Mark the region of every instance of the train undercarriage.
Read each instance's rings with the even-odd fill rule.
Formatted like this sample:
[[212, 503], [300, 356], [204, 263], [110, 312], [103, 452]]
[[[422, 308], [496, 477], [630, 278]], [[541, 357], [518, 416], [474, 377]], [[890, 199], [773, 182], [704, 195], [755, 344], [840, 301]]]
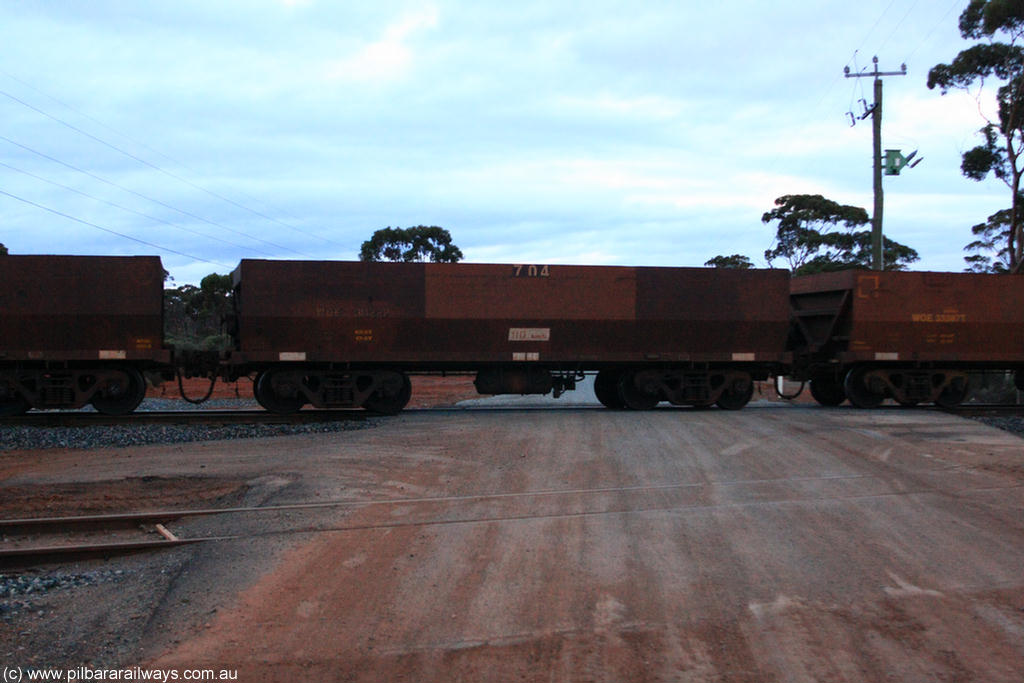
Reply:
[[77, 409], [91, 404], [99, 413], [116, 416], [128, 414], [135, 410], [145, 397], [146, 383], [141, 369], [131, 365], [105, 366], [84, 365], [80, 366], [57, 365], [37, 367], [25, 366], [0, 369], [0, 417], [23, 414], [32, 408], [43, 410], [52, 409]]
[[[254, 381], [254, 395], [260, 405], [270, 411], [285, 414], [297, 411], [307, 404], [320, 409], [361, 407], [373, 412], [390, 415], [397, 414], [407, 405], [411, 395], [411, 385], [408, 374], [403, 369], [391, 368], [338, 369], [329, 367], [271, 366], [257, 371]], [[735, 367], [710, 368], [632, 367], [607, 367], [596, 372], [594, 387], [597, 398], [606, 408], [649, 411], [663, 401], [682, 406], [709, 407], [715, 405], [726, 410], [738, 410], [748, 403], [754, 391], [753, 379], [766, 379], [767, 370], [753, 372]], [[587, 374], [578, 369], [566, 370], [555, 368], [511, 366], [486, 366], [477, 369], [474, 384], [480, 395], [543, 395], [551, 393], [555, 398], [573, 389]]]
[[[838, 406], [848, 399], [852, 405], [861, 408], [875, 408], [890, 398], [900, 405], [911, 406], [928, 403], [947, 408], [957, 407], [968, 397], [970, 390], [969, 368], [946, 367], [885, 366], [866, 364], [815, 369], [809, 376], [809, 388], [812, 396], [819, 404], [827, 406]], [[1022, 375], [1018, 370], [1018, 384]]]

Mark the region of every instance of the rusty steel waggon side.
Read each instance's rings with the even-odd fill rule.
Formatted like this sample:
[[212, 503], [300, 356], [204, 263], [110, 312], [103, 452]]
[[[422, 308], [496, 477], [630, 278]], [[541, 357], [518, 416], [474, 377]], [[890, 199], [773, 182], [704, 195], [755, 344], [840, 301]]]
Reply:
[[330, 262], [243, 260], [234, 274], [237, 349], [228, 360], [236, 374], [257, 374], [255, 396], [266, 409], [287, 412], [307, 403], [320, 407], [362, 405], [379, 412], [398, 412], [409, 399], [409, 371], [476, 371], [476, 388], [483, 394], [541, 394], [571, 390], [586, 372], [597, 372], [596, 393], [605, 406], [647, 409], [660, 402], [740, 408], [750, 399], [754, 379], [763, 379], [783, 365], [789, 321], [787, 299], [788, 274], [777, 271], [719, 271], [697, 268], [647, 268], [592, 266]]
[[117, 415], [132, 412], [144, 398], [146, 387], [142, 372], [168, 367], [172, 355], [163, 345], [163, 270], [159, 256], [105, 257], [10, 255], [0, 257], [0, 414], [15, 414], [31, 408], [77, 408], [91, 403], [101, 412]]
[[607, 407], [643, 410], [661, 403], [739, 409], [749, 401], [755, 380], [784, 375], [810, 381], [811, 394], [822, 404], [873, 407], [890, 397], [905, 405], [930, 402], [954, 406], [967, 396], [969, 372], [1015, 372], [1018, 386], [1024, 386], [1024, 277], [945, 273], [848, 271], [792, 278], [787, 271], [595, 266], [396, 263], [243, 260], [234, 273], [234, 313], [227, 322], [235, 348], [213, 359], [172, 352], [163, 342], [162, 269], [159, 257], [0, 256], [0, 415], [90, 404], [109, 415], [132, 412], [145, 395], [144, 373], [173, 379], [174, 374], [253, 378], [255, 397], [266, 409], [287, 414], [303, 407], [362, 407], [381, 413], [398, 413], [410, 399], [410, 373], [471, 372], [481, 394], [562, 394], [593, 373], [597, 397]]
[[823, 405], [838, 405], [848, 398], [857, 407], [875, 407], [889, 396], [904, 406], [930, 402], [950, 407], [964, 401], [969, 390], [967, 373], [983, 371], [1014, 371], [1018, 388], [1024, 389], [1024, 276], [964, 273], [848, 271], [793, 277], [791, 291], [796, 353], [793, 371], [803, 379], [809, 379], [812, 396]]

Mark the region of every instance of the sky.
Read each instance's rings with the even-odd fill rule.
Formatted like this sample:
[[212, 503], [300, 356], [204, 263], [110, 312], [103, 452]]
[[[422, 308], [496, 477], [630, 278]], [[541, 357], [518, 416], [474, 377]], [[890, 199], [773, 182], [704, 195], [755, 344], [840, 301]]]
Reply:
[[873, 210], [871, 119], [850, 123], [872, 99], [872, 79], [843, 76], [870, 71], [876, 54], [881, 71], [908, 71], [884, 80], [882, 145], [924, 159], [917, 167], [885, 179], [884, 233], [921, 253], [914, 270], [961, 270], [971, 227], [1009, 204], [1009, 191], [999, 180], [970, 181], [960, 174], [960, 154], [976, 145], [989, 100], [954, 91], [944, 96], [926, 87], [928, 69], [970, 45], [958, 33], [957, 20], [968, 0], [746, 1], [715, 3], [690, 1], [348, 2], [317, 0], [38, 1], [0, 2], [0, 239], [12, 253], [157, 254], [177, 283], [194, 283], [210, 272], [228, 273], [243, 258], [351, 260], [376, 229], [434, 224], [448, 229], [468, 262], [696, 266], [719, 254], [745, 254], [762, 268], [775, 231], [760, 218], [782, 194], [815, 194]]

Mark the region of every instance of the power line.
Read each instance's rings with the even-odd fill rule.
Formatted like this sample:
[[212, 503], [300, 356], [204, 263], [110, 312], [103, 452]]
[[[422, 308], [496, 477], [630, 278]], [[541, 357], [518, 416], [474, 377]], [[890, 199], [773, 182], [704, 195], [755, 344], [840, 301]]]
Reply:
[[896, 0], [890, 0], [889, 4], [883, 12], [879, 16], [871, 28], [860, 42], [855, 53], [861, 49], [874, 32], [891, 8], [895, 4]]
[[282, 250], [302, 256], [312, 257], [310, 255], [300, 252], [229, 227], [217, 222], [202, 217], [130, 189], [90, 172], [10, 139], [0, 134], [0, 139], [20, 148], [46, 159], [140, 198], [150, 201], [171, 210], [194, 219]]
[[143, 165], [235, 207], [304, 235], [342, 246], [341, 244], [307, 231], [302, 230], [242, 204], [167, 170], [119, 147], [68, 122], [37, 107], [1, 89], [0, 94], [43, 116], [48, 118], [66, 127]]
[[881, 52], [882, 50], [895, 35], [917, 5], [920, 0], [915, 0], [899, 22], [896, 25], [885, 40], [881, 44], [877, 50], [877, 52]]
[[151, 242], [128, 235], [73, 216], [2, 190], [0, 190], [0, 194], [22, 202], [53, 214], [114, 235], [148, 246], [170, 253], [185, 257], [195, 261], [202, 262], [224, 268], [230, 268], [230, 266], [182, 252]]
[[27, 176], [101, 203], [183, 231], [245, 250], [251, 250], [272, 257], [271, 253], [249, 247], [181, 226], [162, 219], [89, 194], [75, 188], [70, 187], [5, 163], [0, 161], [0, 166], [4, 167]]
[[950, 7], [945, 13], [932, 27], [925, 36], [908, 56], [905, 61], [909, 63], [918, 50], [929, 41], [931, 37], [940, 26], [945, 23], [947, 19], [956, 7], [962, 3], [962, 0], [954, 0]]

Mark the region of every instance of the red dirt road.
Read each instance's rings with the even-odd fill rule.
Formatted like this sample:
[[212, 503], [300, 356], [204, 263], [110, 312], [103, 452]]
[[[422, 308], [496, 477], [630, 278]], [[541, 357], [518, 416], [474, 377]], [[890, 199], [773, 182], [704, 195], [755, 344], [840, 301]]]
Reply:
[[[1021, 681], [1024, 661], [1024, 440], [981, 425], [933, 412], [830, 410], [760, 405], [739, 412], [661, 410], [643, 414], [594, 410], [512, 410], [409, 413], [376, 429], [317, 438], [266, 440], [246, 460], [291, 448], [290, 467], [338, 483], [345, 496], [366, 503], [338, 511], [195, 632], [179, 634], [182, 642], [150, 641], [149, 667], [238, 669], [240, 681], [875, 681]], [[208, 449], [202, 457], [216, 475], [218, 458]], [[225, 473], [242, 462], [224, 455]]]

